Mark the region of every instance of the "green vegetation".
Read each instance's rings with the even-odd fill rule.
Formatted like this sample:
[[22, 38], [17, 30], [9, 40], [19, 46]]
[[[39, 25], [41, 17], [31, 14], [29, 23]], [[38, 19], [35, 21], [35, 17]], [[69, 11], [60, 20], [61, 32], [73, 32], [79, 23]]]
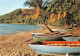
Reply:
[[35, 24], [42, 24], [43, 23], [41, 18], [40, 13], [42, 15], [43, 21], [45, 21], [46, 24], [53, 25], [61, 26], [66, 25], [78, 24], [79, 26], [80, 22], [80, 1], [78, 0], [52, 0], [50, 3], [49, 1], [43, 2], [43, 0], [27, 0], [24, 4], [25, 6], [28, 5], [35, 8], [36, 9], [18, 9], [12, 12], [5, 15], [0, 16], [0, 23], [11, 24], [32, 24], [30, 25]]
[[[52, 0], [52, 2], [50, 2], [47, 6], [47, 8], [48, 6], [47, 11], [54, 13], [54, 14], [59, 16], [57, 16], [59, 20], [60, 21], [56, 21], [57, 24], [57, 22], [61, 24], [62, 24], [63, 21], [63, 25], [66, 24], [67, 25], [76, 24], [80, 24], [80, 0]], [[55, 19], [57, 19], [56, 16]], [[60, 13], [61, 11], [61, 15]], [[66, 13], [63, 13], [64, 12]]]
[[[69, 25], [67, 26], [74, 24], [78, 24], [79, 26], [80, 22], [80, 0], [52, 0], [50, 3], [48, 0], [45, 2], [41, 2], [44, 0], [27, 0], [24, 4], [24, 5], [28, 5], [35, 8], [39, 7], [40, 9], [40, 14], [42, 14], [42, 16], [43, 20], [47, 23], [45, 24], [56, 25], [61, 26], [65, 25]], [[37, 2], [38, 6], [36, 4]], [[39, 15], [38, 14], [38, 16], [39, 16]], [[49, 21], [50, 21], [50, 22], [49, 23]]]
[[[32, 24], [30, 25], [35, 24], [33, 25], [37, 24], [41, 24], [42, 23], [40, 19], [39, 18], [36, 20], [30, 18], [26, 20], [27, 19], [21, 16], [22, 14], [22, 9], [18, 9], [10, 13], [0, 16], [0, 23], [5, 24]], [[32, 11], [31, 9], [30, 11]], [[29, 13], [28, 11], [27, 13]]]

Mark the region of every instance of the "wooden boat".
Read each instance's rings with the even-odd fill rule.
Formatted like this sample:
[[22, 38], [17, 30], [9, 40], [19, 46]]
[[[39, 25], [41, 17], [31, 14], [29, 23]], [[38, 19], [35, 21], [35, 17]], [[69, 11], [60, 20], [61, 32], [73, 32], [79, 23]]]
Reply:
[[63, 40], [62, 37], [67, 36], [71, 36], [72, 34], [65, 35], [57, 34], [44, 34], [40, 35], [36, 35], [32, 36], [32, 37], [34, 41], [54, 41], [59, 40]]
[[69, 41], [80, 41], [80, 37], [63, 37], [64, 40]]
[[45, 54], [49, 53], [47, 54], [60, 53], [80, 53], [80, 42], [78, 41], [42, 41], [40, 42], [36, 42], [32, 43], [29, 45], [31, 49], [38, 51], [36, 52], [42, 54], [44, 53]]

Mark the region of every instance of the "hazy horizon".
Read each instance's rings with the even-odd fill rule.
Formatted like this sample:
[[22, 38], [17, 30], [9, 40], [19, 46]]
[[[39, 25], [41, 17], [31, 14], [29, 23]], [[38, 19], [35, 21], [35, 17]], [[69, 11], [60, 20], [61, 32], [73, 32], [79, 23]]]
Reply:
[[22, 8], [26, 8], [24, 6], [24, 2], [27, 0], [0, 0], [0, 15], [3, 15], [11, 12], [17, 9]]
[[[26, 0], [0, 0], [0, 16], [11, 12], [17, 9], [22, 8], [28, 8], [29, 10], [29, 6], [24, 7], [24, 4]], [[48, 0], [43, 0], [44, 2]], [[47, 2], [52, 1], [50, 0]], [[31, 8], [32, 8], [32, 7], [31, 6]]]

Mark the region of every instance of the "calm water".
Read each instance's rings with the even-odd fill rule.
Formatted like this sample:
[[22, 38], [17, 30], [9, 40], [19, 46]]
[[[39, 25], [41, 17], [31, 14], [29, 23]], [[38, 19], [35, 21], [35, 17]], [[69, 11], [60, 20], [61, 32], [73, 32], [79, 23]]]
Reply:
[[27, 31], [31, 31], [42, 28], [42, 26], [36, 25], [27, 25], [15, 24], [0, 24], [0, 35], [8, 35], [17, 33]]

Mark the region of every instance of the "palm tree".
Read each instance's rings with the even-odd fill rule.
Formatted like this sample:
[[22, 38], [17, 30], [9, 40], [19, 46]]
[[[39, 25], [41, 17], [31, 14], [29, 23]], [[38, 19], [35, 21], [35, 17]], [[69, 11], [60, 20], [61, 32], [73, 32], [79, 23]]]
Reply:
[[[25, 7], [27, 5], [29, 5], [35, 8], [35, 10], [33, 9], [35, 12], [29, 15], [31, 19], [32, 18], [35, 19], [40, 16], [43, 23], [47, 28], [50, 32], [55, 32], [53, 31], [48, 27], [43, 18], [44, 17], [46, 16], [41, 15], [46, 12], [44, 11], [46, 7], [44, 2], [44, 5], [42, 7], [43, 2], [42, 1], [44, 0], [28, 0], [24, 3]], [[24, 15], [24, 14], [23, 13], [23, 15]], [[45, 17], [45, 19], [46, 19], [46, 18]]]

